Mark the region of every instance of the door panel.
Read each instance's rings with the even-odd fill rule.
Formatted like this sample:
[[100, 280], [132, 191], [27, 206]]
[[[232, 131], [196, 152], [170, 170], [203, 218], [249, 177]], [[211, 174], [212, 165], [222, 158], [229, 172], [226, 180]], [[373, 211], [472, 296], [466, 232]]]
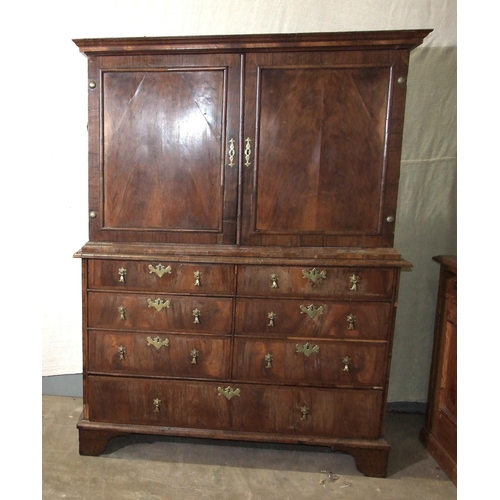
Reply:
[[[217, 56], [164, 56], [136, 66], [133, 59], [125, 61], [119, 58], [103, 62], [99, 68], [101, 92], [99, 124], [91, 123], [91, 146], [100, 156], [100, 165], [96, 165], [102, 177], [102, 188], [98, 195], [100, 209], [96, 221], [91, 222], [92, 238], [108, 240], [195, 243], [234, 243], [236, 235], [237, 166], [230, 166], [227, 156], [230, 137], [238, 137], [239, 115], [239, 57], [235, 55]], [[96, 126], [100, 129], [99, 137], [94, 139]], [[91, 202], [97, 197], [91, 193]]]
[[245, 183], [244, 216], [242, 237], [246, 243], [270, 245], [329, 246], [388, 246], [391, 237], [383, 239], [384, 232], [391, 234], [393, 229], [383, 222], [386, 201], [391, 203], [394, 193], [386, 191], [389, 131], [387, 125], [391, 108], [393, 63], [388, 60], [387, 53], [377, 51], [361, 58], [359, 54], [314, 54], [308, 59], [301, 54], [255, 54], [249, 56], [246, 71], [246, 111], [245, 134], [253, 143], [253, 161], [244, 169]]

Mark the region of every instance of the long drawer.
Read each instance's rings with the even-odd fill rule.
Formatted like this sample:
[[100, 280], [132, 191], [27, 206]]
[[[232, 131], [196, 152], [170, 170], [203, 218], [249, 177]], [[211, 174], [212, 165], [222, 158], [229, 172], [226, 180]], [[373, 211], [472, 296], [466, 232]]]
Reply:
[[88, 328], [102, 328], [118, 330], [147, 330], [153, 332], [167, 331], [205, 333], [227, 334], [231, 333], [232, 313], [232, 299], [194, 296], [182, 296], [158, 294], [143, 294], [100, 292], [88, 292]]
[[88, 287], [102, 289], [106, 288], [134, 290], [150, 290], [173, 293], [186, 293], [220, 295], [228, 295], [234, 292], [234, 266], [228, 265], [194, 264], [189, 263], [118, 260], [93, 260], [89, 260], [88, 279]]
[[[91, 421], [114, 423], [151, 425], [186, 428], [195, 428], [311, 436], [320, 436], [359, 439], [378, 439], [380, 430], [380, 419], [383, 403], [383, 392], [378, 390], [332, 389], [316, 389], [292, 387], [184, 381], [123, 377], [89, 376], [87, 382], [89, 417]], [[367, 419], [367, 415], [379, 416]]]
[[192, 378], [228, 379], [230, 371], [230, 355], [231, 341], [229, 337], [222, 338], [184, 334], [155, 334], [128, 332], [114, 332], [94, 330], [89, 330], [89, 351], [88, 368], [89, 372], [179, 377]]
[[382, 387], [385, 382], [387, 343], [340, 341], [328, 341], [310, 342], [305, 340], [281, 341], [242, 339], [235, 339], [233, 366], [233, 380], [278, 383], [292, 385], [339, 386], [366, 387]]
[[259, 335], [274, 336], [299, 335], [299, 336], [355, 339], [382, 340], [387, 338], [389, 323], [391, 315], [391, 304], [384, 302], [336, 302], [319, 299], [314, 300], [294, 299], [262, 299], [238, 298], [236, 304], [235, 335]]
[[256, 296], [309, 296], [328, 297], [341, 300], [365, 300], [392, 299], [394, 280], [394, 270], [382, 268], [364, 268], [334, 267], [316, 268], [292, 266], [273, 266], [244, 265], [238, 266], [237, 287], [237, 295]]

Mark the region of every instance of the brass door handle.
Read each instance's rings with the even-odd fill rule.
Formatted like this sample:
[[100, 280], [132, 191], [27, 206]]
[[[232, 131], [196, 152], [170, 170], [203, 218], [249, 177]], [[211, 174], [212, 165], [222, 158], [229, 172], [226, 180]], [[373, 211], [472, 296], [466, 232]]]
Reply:
[[125, 277], [127, 274], [127, 270], [124, 268], [122, 267], [118, 269], [119, 280], [119, 283], [125, 283]]
[[269, 320], [269, 323], [266, 325], [269, 327], [274, 327], [275, 325], [274, 320], [275, 322], [276, 316], [277, 316], [275, 312], [271, 311], [272, 312], [269, 312], [267, 316]]
[[200, 324], [200, 320], [201, 312], [198, 308], [195, 308], [192, 313], [193, 317], [194, 315], [194, 319], [193, 323], [196, 324]]
[[347, 372], [349, 372], [349, 365], [351, 364], [352, 358], [351, 358], [348, 356], [344, 356], [342, 360], [342, 362], [344, 365], [342, 371]]
[[356, 315], [350, 314], [347, 316], [348, 328], [346, 329], [351, 330], [355, 330]]
[[359, 291], [359, 289], [360, 277], [354, 274], [349, 277], [350, 286], [351, 285], [348, 290], [355, 291]]

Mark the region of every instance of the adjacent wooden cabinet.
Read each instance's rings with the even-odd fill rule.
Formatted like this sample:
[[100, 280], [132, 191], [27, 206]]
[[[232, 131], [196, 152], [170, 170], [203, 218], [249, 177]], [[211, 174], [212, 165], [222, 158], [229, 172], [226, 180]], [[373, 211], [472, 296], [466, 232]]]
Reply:
[[433, 258], [440, 266], [440, 273], [435, 322], [434, 341], [425, 424], [421, 431], [420, 436], [421, 441], [452, 481], [457, 485], [457, 260], [456, 256], [446, 255], [441, 255]]
[[382, 436], [400, 270], [411, 265], [393, 248], [409, 51], [421, 43], [430, 30], [378, 32], [74, 40], [88, 59], [89, 115], [89, 242], [77, 253], [83, 264], [84, 411], [79, 424], [81, 454], [100, 454], [113, 436], [137, 433], [324, 445], [354, 454], [359, 468], [368, 475], [385, 477], [389, 445]]

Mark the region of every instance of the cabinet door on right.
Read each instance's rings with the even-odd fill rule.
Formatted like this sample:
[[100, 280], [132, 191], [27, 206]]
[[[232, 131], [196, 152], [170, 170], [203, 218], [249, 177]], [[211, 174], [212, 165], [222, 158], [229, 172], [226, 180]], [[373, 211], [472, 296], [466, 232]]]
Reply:
[[245, 146], [242, 235], [243, 243], [251, 245], [388, 247], [393, 245], [394, 222], [397, 198], [407, 64], [403, 51], [369, 50], [307, 53], [249, 54], [246, 65], [244, 142]]

